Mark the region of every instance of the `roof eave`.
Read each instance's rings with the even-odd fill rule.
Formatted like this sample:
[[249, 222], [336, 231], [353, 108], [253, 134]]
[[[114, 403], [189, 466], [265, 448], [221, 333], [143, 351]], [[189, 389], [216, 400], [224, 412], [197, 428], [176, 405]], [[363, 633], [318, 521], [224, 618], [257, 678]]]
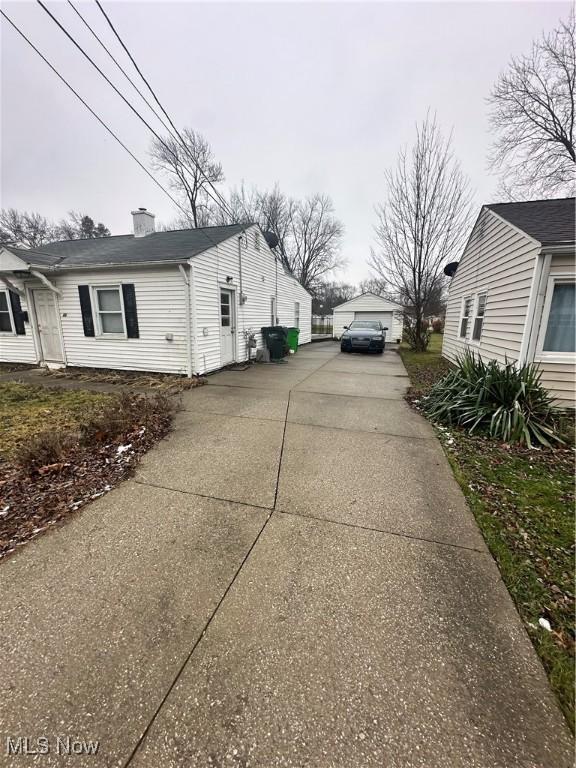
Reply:
[[65, 263], [57, 265], [51, 269], [58, 272], [84, 270], [97, 269], [124, 268], [128, 268], [132, 267], [137, 268], [151, 266], [160, 266], [185, 264], [189, 264], [189, 259], [182, 258], [176, 259], [167, 259], [151, 261], [140, 261], [108, 262], [96, 264], [73, 264]]

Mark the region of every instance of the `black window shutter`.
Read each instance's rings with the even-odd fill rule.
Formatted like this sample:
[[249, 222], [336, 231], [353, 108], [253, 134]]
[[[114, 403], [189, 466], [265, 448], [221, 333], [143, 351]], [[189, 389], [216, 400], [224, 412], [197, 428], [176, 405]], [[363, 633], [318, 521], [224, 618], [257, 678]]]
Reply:
[[9, 290], [9, 296], [15, 328], [16, 334], [21, 335], [25, 335], [24, 315], [23, 314], [19, 295], [13, 291]]
[[79, 294], [84, 335], [88, 337], [94, 337], [95, 335], [93, 318], [91, 304], [90, 289], [88, 285], [79, 285], [78, 290]]
[[135, 291], [134, 284], [122, 284], [122, 288], [124, 307], [125, 319], [128, 338], [139, 338], [139, 330], [137, 312]]

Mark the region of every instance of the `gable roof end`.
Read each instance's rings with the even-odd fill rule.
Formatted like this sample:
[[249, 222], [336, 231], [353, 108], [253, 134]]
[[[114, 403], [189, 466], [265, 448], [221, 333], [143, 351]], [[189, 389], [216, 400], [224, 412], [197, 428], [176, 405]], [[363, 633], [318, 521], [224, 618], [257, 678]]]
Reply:
[[344, 307], [357, 301], [357, 300], [366, 296], [370, 296], [375, 298], [386, 304], [389, 308], [388, 311], [403, 310], [402, 306], [383, 297], [378, 295], [371, 292], [365, 292], [356, 296], [349, 300], [341, 304], [334, 307], [333, 310], [340, 309]]

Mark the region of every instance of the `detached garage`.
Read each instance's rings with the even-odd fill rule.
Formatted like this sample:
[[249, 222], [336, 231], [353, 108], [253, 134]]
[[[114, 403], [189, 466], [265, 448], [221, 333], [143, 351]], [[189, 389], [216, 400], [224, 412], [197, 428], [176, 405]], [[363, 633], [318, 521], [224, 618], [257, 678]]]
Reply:
[[386, 329], [386, 342], [398, 343], [401, 341], [403, 326], [403, 307], [375, 294], [367, 293], [356, 297], [334, 308], [333, 313], [333, 337], [339, 340], [344, 330], [344, 326], [348, 326], [353, 320], [379, 320]]

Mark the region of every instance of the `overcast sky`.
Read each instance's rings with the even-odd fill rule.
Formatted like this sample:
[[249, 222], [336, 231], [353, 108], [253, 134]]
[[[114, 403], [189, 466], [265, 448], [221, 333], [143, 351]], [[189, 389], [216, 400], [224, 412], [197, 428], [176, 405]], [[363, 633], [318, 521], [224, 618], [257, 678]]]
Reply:
[[[394, 163], [398, 148], [414, 138], [414, 126], [431, 108], [446, 131], [454, 130], [454, 149], [473, 185], [478, 205], [493, 200], [497, 181], [485, 170], [489, 138], [485, 97], [512, 54], [527, 52], [533, 39], [568, 15], [569, 3], [399, 3], [148, 3], [102, 2], [137, 61], [178, 125], [194, 127], [208, 138], [226, 173], [226, 185], [253, 184], [266, 189], [277, 181], [285, 192], [298, 197], [317, 191], [330, 194], [346, 230], [343, 252], [348, 264], [336, 277], [356, 282], [369, 275], [366, 260], [373, 240], [374, 204], [384, 196], [383, 170]], [[1, 205], [40, 212], [58, 220], [70, 209], [86, 212], [118, 234], [131, 232], [131, 209], [144, 205], [163, 222], [175, 217], [172, 203], [104, 130], [17, 34], [1, 21], [2, 69]], [[35, 2], [3, 3], [2, 7], [115, 130], [138, 157], [146, 161], [150, 135]], [[48, 1], [49, 7], [124, 90], [129, 89], [69, 5]], [[77, 6], [119, 57], [121, 53], [95, 3], [84, 2]]]

